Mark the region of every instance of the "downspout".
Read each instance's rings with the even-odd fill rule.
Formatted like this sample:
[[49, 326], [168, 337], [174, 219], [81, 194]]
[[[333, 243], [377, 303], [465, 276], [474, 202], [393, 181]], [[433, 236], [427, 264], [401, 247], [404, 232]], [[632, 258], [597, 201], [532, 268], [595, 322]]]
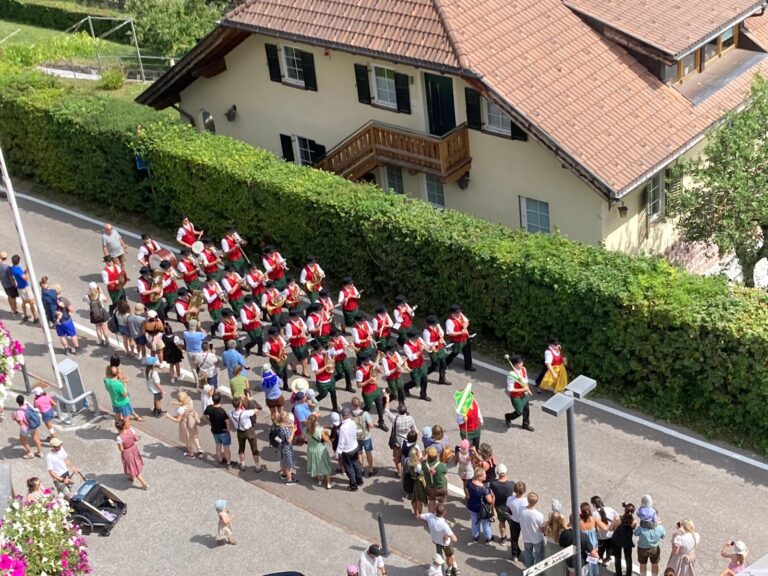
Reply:
[[197, 128], [195, 120], [193, 116], [189, 113], [182, 109], [178, 104], [175, 104], [170, 107], [174, 109], [182, 116], [187, 119], [192, 126]]

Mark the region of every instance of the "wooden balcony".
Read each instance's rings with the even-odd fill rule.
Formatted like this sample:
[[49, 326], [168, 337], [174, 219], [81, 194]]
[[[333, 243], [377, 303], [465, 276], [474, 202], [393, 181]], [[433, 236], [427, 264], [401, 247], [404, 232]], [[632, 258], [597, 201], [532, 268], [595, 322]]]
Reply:
[[390, 165], [438, 176], [444, 184], [458, 181], [470, 168], [471, 162], [467, 124], [462, 124], [441, 137], [433, 136], [371, 120], [349, 136], [332, 149], [316, 164], [317, 168], [333, 172], [351, 180], [357, 180], [378, 166]]

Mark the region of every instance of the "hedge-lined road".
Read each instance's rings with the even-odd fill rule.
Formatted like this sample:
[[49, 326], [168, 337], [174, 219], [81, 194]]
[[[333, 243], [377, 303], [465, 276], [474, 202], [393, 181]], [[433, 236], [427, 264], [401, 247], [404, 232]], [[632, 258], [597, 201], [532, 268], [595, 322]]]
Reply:
[[[743, 539], [757, 557], [768, 552], [768, 533], [761, 529], [768, 494], [767, 473], [588, 407], [579, 405], [577, 420], [580, 500], [599, 494], [610, 507], [619, 508], [622, 500], [639, 504], [640, 495], [650, 493], [669, 530], [679, 518], [692, 517], [703, 537], [697, 558], [703, 573], [720, 572], [719, 550], [725, 540]], [[427, 562], [432, 552], [427, 534], [410, 519], [410, 506], [401, 502], [399, 485], [394, 479], [385, 433], [374, 431], [376, 461], [382, 472], [356, 494], [344, 492], [345, 478], [337, 475], [335, 489], [327, 492], [309, 484], [304, 467], [304, 449], [299, 449], [299, 487], [284, 487], [277, 478], [274, 450], [264, 449], [270, 471], [258, 478], [249, 470], [243, 478], [277, 493], [287, 503], [273, 513], [291, 514], [295, 505], [370, 539], [378, 539], [374, 513], [383, 512], [389, 526], [390, 545], [405, 556]], [[548, 417], [539, 410], [545, 396], [536, 397], [532, 411], [533, 434], [515, 427], [507, 432], [502, 415], [509, 410], [509, 401], [503, 395], [503, 377], [481, 367], [471, 378], [485, 421], [483, 440], [491, 444], [500, 461], [506, 463], [514, 480], [522, 480], [540, 496], [541, 508], [547, 514], [551, 497], [568, 503], [569, 493], [565, 421]], [[75, 322], [88, 325], [82, 297], [88, 281], [99, 281], [102, 264], [97, 226], [21, 200], [21, 205], [37, 272], [64, 286], [64, 292], [79, 309]], [[499, 546], [469, 546], [468, 514], [457, 497], [450, 498], [449, 515], [458, 519], [459, 560], [466, 573], [509, 571], [509, 564], [498, 559], [509, 554]], [[439, 423], [447, 429], [451, 442], [458, 440], [450, 394], [467, 381], [463, 372], [449, 371], [450, 388], [430, 384], [431, 404], [412, 399], [408, 405], [419, 427]], [[81, 364], [88, 387], [96, 390], [103, 407], [109, 404], [101, 382], [105, 349], [93, 346], [94, 339], [86, 336], [87, 352], [75, 359]], [[0, 248], [14, 254], [18, 244], [7, 205], [3, 203], [0, 218]], [[135, 405], [146, 415], [151, 407], [151, 399], [135, 366], [128, 368]], [[176, 445], [176, 424], [150, 418], [140, 425], [146, 432]], [[49, 375], [41, 333], [37, 343], [27, 343], [31, 370]], [[158, 530], [157, 537], [162, 538], [163, 526], [150, 527], [132, 524], [130, 515], [113, 534], [130, 547], [135, 531]], [[167, 457], [181, 461], [181, 451], [147, 461], [146, 478], [151, 485]], [[189, 465], [183, 469], [209, 483], [228, 473]], [[130, 495], [139, 507], [141, 500], [150, 500], [159, 512], [175, 503], [154, 501], [152, 490], [148, 494]], [[125, 238], [131, 247], [129, 276], [137, 278], [136, 241]], [[326, 554], [318, 540], [317, 547], [307, 542], [301, 553]], [[204, 428], [200, 435], [206, 449], [212, 450], [210, 435]], [[183, 497], [186, 506], [210, 505]], [[118, 551], [99, 546], [99, 553], [118, 555]], [[347, 402], [352, 395], [340, 391], [340, 401]], [[339, 542], [339, 549], [349, 549], [351, 542]], [[246, 552], [238, 547], [236, 557], [245, 558]], [[17, 330], [25, 339], [32, 329]], [[184, 546], [201, 547], [182, 538]], [[664, 562], [669, 552], [668, 542], [663, 549]], [[119, 473], [118, 468], [93, 472]], [[259, 498], [260, 492], [254, 488], [251, 497]], [[130, 290], [129, 297], [135, 301], [137, 292]], [[184, 549], [173, 555], [184, 559]], [[329, 414], [326, 400], [321, 413]], [[263, 447], [266, 435], [262, 432], [259, 439]], [[451, 483], [459, 484], [452, 472]], [[350, 560], [358, 553], [349, 551]], [[240, 530], [245, 526], [241, 515]]]

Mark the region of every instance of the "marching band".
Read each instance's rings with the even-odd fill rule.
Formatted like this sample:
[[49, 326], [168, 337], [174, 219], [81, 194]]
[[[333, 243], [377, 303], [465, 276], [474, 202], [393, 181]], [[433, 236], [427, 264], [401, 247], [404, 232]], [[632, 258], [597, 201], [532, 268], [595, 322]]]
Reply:
[[[218, 249], [214, 241], [184, 216], [175, 238], [182, 247], [177, 256], [144, 233], [137, 257], [142, 266], [136, 286], [141, 301], [148, 310], [155, 310], [164, 320], [172, 310], [177, 320], [186, 327], [206, 310], [212, 322], [211, 334], [220, 337], [225, 345], [233, 340], [246, 355], [253, 353], [265, 356], [274, 372], [288, 388], [289, 349], [295, 361], [291, 373], [313, 378], [318, 392], [317, 401], [330, 396], [333, 410], [339, 410], [335, 383], [344, 378], [347, 392], [361, 391], [366, 410], [375, 406], [379, 416], [379, 426], [386, 430], [379, 378], [384, 380], [391, 396], [402, 402], [417, 389], [419, 400], [432, 401], [427, 392], [429, 375], [436, 372], [439, 385], [447, 385], [446, 369], [459, 354], [463, 354], [464, 370], [473, 373], [470, 322], [458, 305], [453, 305], [443, 326], [436, 315], [427, 315], [424, 331], [417, 330], [414, 323], [417, 306], [411, 306], [404, 295], [396, 295], [392, 310], [379, 304], [371, 321], [360, 309], [361, 293], [350, 276], [343, 278], [336, 303], [330, 296], [324, 271], [314, 256], [307, 256], [298, 280], [285, 274], [289, 269], [286, 259], [272, 246], [264, 247], [260, 265], [248, 259], [245, 249], [247, 245], [234, 226], [228, 227]], [[126, 275], [121, 266], [110, 256], [105, 256], [102, 277], [114, 308], [125, 296]], [[516, 411], [507, 415], [507, 422], [522, 415], [525, 428], [529, 427], [526, 399], [529, 394], [521, 361], [517, 357], [513, 367], [518, 375], [511, 393]], [[547, 352], [547, 370], [545, 384], [555, 390], [562, 386], [565, 370], [559, 343], [552, 342]], [[338, 307], [343, 320], [339, 327], [333, 318]]]

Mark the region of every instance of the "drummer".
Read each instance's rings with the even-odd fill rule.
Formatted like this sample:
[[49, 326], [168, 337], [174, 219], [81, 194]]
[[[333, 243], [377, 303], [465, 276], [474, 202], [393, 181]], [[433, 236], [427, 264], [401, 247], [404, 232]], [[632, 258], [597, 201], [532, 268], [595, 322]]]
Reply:
[[215, 242], [210, 238], [207, 237], [202, 240], [204, 247], [198, 257], [199, 266], [202, 270], [205, 276], [213, 276], [216, 282], [220, 280], [222, 275], [220, 267], [223, 268], [223, 264], [217, 252]]
[[186, 248], [191, 250], [194, 243], [200, 240], [204, 232], [202, 230], [198, 230], [186, 215], [183, 216], [181, 225], [177, 232], [176, 241]]
[[200, 276], [200, 272], [197, 260], [188, 249], [182, 249], [180, 252], [181, 257], [176, 268], [183, 280], [189, 290], [198, 291], [202, 289], [203, 284]]
[[[143, 266], [151, 267], [150, 256], [161, 250], [158, 243], [152, 239], [150, 233], [145, 233], [141, 235], [142, 243], [137, 254], [137, 259], [141, 264]], [[159, 261], [157, 263], [159, 266]]]

